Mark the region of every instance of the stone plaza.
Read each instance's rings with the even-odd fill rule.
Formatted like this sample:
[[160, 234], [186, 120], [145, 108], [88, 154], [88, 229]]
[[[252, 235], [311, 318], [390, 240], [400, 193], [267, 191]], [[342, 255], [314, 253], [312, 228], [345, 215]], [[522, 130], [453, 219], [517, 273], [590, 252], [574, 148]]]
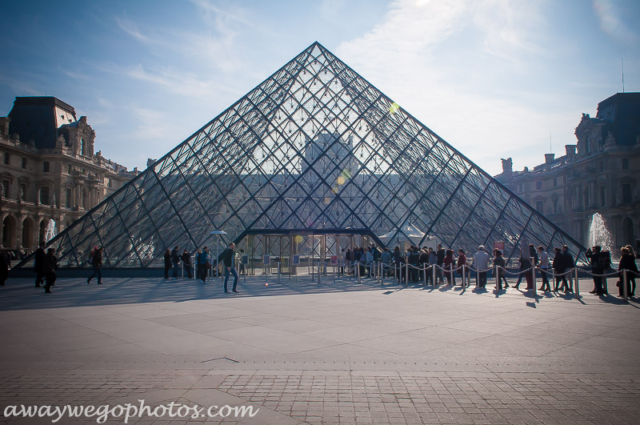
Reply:
[[[143, 401], [148, 405], [175, 403], [203, 406], [253, 406], [259, 409], [254, 418], [132, 418], [130, 424], [182, 424], [190, 421], [210, 423], [309, 424], [589, 424], [637, 423], [640, 412], [640, 310], [636, 297], [626, 303], [612, 296], [600, 298], [588, 294], [592, 281], [580, 280], [581, 298], [557, 293], [534, 295], [511, 288], [496, 294], [491, 283], [487, 291], [447, 286], [404, 286], [388, 282], [383, 285], [373, 279], [335, 278], [326, 275], [320, 283], [304, 275], [294, 280], [255, 276], [240, 280], [240, 294], [223, 295], [220, 279], [203, 283], [190, 280], [165, 281], [155, 278], [105, 278], [105, 285], [86, 284], [85, 278], [61, 278], [48, 296], [33, 287], [32, 279], [12, 279], [0, 291], [0, 372], [4, 389], [0, 395], [2, 408], [13, 405], [115, 405]], [[51, 418], [3, 418], [0, 424], [51, 423]], [[95, 419], [65, 417], [60, 423], [96, 423]], [[112, 418], [106, 423], [123, 423], [122, 418]]]

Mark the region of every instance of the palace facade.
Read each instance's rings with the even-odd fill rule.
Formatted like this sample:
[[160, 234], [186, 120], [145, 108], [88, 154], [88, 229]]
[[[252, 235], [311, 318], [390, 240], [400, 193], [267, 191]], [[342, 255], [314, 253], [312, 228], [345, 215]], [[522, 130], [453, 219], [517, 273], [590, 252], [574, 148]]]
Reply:
[[502, 160], [503, 172], [495, 177], [501, 182], [585, 246], [589, 246], [589, 230], [593, 217], [597, 213], [603, 216], [608, 229], [613, 237], [613, 248], [629, 244], [640, 249], [640, 93], [617, 93], [598, 104], [597, 116], [593, 117], [584, 113], [575, 131], [578, 144], [566, 145], [566, 154], [556, 159], [554, 154], [546, 154], [544, 163], [529, 169], [525, 167], [523, 171], [513, 171], [511, 158]]
[[95, 152], [95, 132], [88, 123], [85, 115], [76, 120], [75, 108], [54, 97], [17, 97], [9, 116], [0, 118], [0, 215], [2, 222], [0, 238], [3, 249], [20, 253], [33, 251], [37, 246], [39, 240], [48, 239], [65, 228], [122, 186], [138, 173], [137, 168], [132, 171], [103, 157], [100, 151]]

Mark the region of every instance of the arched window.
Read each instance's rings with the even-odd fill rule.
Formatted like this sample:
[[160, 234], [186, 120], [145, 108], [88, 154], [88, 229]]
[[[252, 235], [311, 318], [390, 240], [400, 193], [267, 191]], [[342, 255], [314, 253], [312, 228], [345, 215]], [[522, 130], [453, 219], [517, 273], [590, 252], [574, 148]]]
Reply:
[[85, 142], [83, 138], [81, 138], [80, 143], [80, 154], [82, 155], [86, 155], [86, 146]]

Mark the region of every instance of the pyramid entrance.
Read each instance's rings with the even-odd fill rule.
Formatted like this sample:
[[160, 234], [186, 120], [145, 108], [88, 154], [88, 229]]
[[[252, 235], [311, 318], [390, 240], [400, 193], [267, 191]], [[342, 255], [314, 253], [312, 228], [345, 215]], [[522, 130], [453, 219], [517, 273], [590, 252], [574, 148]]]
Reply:
[[[61, 268], [88, 268], [88, 254], [93, 246], [104, 246], [105, 268], [161, 268], [163, 251], [177, 245], [192, 252], [211, 243], [210, 232], [223, 229], [227, 234], [224, 242], [233, 241], [255, 254], [291, 257], [296, 251], [304, 257], [339, 253], [343, 247], [372, 242], [380, 246], [427, 245], [437, 241], [447, 247], [474, 252], [480, 244], [492, 248], [496, 242], [503, 246], [506, 260], [518, 260], [522, 248], [530, 243], [550, 249], [567, 244], [572, 255], [584, 259], [584, 247], [510, 191], [317, 42], [313, 44], [103, 202], [47, 243], [58, 251]], [[298, 236], [303, 242], [291, 243]]]

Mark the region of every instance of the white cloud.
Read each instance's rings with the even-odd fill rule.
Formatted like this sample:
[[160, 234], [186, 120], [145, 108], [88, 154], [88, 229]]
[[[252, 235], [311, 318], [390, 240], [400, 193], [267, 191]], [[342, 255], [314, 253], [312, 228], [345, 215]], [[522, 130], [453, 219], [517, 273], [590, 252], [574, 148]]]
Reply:
[[547, 147], [551, 122], [556, 120], [550, 112], [530, 107], [526, 102], [515, 101], [513, 97], [538, 96], [531, 87], [520, 88], [519, 96], [515, 96], [507, 90], [488, 90], [498, 73], [529, 72], [524, 65], [531, 55], [545, 53], [539, 46], [540, 37], [535, 33], [543, 24], [535, 4], [522, 5], [520, 1], [500, 0], [477, 2], [469, 0], [433, 1], [418, 1], [398, 0], [393, 3], [383, 22], [369, 32], [354, 40], [342, 43], [336, 53], [357, 71], [482, 168], [494, 174], [500, 171], [499, 158], [512, 150], [514, 158], [532, 151], [540, 155], [540, 159], [525, 158], [528, 162], [541, 163], [541, 144]]

